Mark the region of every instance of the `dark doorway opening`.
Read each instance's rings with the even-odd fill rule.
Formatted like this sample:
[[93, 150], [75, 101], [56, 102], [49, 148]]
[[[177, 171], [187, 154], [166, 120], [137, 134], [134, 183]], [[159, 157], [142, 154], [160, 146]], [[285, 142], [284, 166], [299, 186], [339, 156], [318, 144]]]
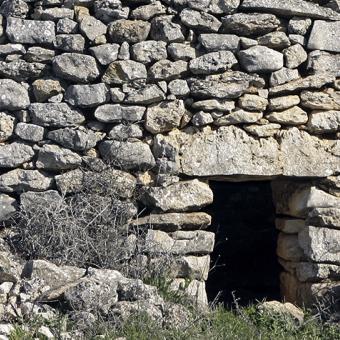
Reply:
[[259, 300], [280, 299], [280, 293], [279, 274], [281, 269], [276, 256], [277, 231], [275, 227], [275, 215], [270, 182], [246, 182], [236, 183], [211, 181], [210, 186], [214, 193], [214, 203], [205, 209], [213, 218], [210, 230], [216, 233], [215, 247], [211, 259], [211, 269], [207, 283], [207, 293], [210, 302], [215, 301], [222, 302], [227, 307], [231, 307], [235, 297], [239, 304], [244, 306]]

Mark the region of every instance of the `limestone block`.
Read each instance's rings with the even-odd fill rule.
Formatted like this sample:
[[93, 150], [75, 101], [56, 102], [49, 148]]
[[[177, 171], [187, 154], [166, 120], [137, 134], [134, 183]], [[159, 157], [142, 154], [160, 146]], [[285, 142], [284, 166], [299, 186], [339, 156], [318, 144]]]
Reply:
[[287, 261], [297, 262], [303, 259], [304, 255], [304, 254], [299, 244], [297, 235], [290, 234], [286, 234], [281, 232], [278, 237], [277, 250], [277, 255], [281, 258]]

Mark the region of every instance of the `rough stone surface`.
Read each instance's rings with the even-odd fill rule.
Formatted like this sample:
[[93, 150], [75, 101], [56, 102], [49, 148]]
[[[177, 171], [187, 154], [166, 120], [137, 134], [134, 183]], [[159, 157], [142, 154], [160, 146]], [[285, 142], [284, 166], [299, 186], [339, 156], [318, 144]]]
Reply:
[[[16, 211], [17, 209], [17, 204], [15, 199], [8, 195], [4, 194], [0, 194], [0, 222], [8, 220]], [[1, 175], [0, 177], [1, 179]]]
[[141, 120], [145, 112], [145, 108], [141, 106], [126, 106], [119, 104], [104, 104], [106, 105], [99, 106], [96, 110], [94, 114], [97, 119], [102, 122], [107, 123], [112, 123], [121, 122], [122, 120], [130, 122], [135, 122]]
[[146, 39], [150, 31], [150, 23], [140, 20], [117, 20], [109, 25], [108, 34], [112, 42], [117, 43], [121, 43], [125, 42], [132, 43], [137, 43]]
[[0, 143], [4, 142], [10, 138], [12, 136], [14, 128], [15, 119], [14, 117], [3, 112], [0, 112]]
[[[312, 50], [323, 50], [331, 52], [340, 52], [340, 39], [338, 33], [340, 29], [340, 21], [331, 22], [316, 20], [313, 25], [313, 27], [309, 39], [308, 44], [308, 48]], [[340, 14], [338, 14], [339, 18], [340, 20]]]
[[0, 79], [0, 110], [6, 110], [13, 111], [27, 108], [30, 103], [30, 99], [29, 98], [27, 89], [18, 83], [13, 80], [9, 79]]
[[277, 123], [285, 125], [299, 125], [307, 123], [308, 119], [308, 116], [306, 112], [299, 107], [295, 106], [293, 107], [283, 111], [277, 112], [273, 112], [266, 116], [267, 119], [271, 122]]
[[27, 141], [34, 142], [38, 142], [44, 139], [45, 129], [42, 127], [34, 124], [30, 124], [21, 122], [18, 122], [15, 129], [15, 134], [22, 139]]
[[26, 162], [30, 161], [34, 156], [35, 154], [31, 146], [23, 143], [17, 142], [12, 143], [3, 145], [0, 145], [0, 168], [14, 168], [19, 166]]
[[308, 130], [313, 133], [320, 134], [330, 133], [334, 133], [340, 130], [340, 110], [336, 111], [330, 110], [332, 111], [313, 111], [308, 122]]

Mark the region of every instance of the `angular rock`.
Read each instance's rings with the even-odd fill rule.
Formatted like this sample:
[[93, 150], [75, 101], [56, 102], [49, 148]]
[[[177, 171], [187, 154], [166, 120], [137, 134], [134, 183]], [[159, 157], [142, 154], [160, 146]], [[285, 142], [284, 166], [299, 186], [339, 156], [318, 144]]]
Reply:
[[285, 33], [283, 32], [278, 31], [274, 31], [258, 38], [258, 43], [269, 48], [281, 50], [290, 46], [291, 44], [289, 39]]
[[340, 55], [338, 54], [332, 54], [322, 51], [311, 51], [313, 52], [309, 53], [307, 65], [307, 69], [313, 74], [331, 73], [335, 75], [336, 76], [340, 76]]
[[187, 62], [181, 60], [173, 62], [172, 62], [168, 60], [164, 59], [159, 61], [152, 65], [149, 71], [150, 76], [154, 80], [170, 80], [178, 78], [182, 76], [186, 73], [188, 69], [188, 65]]
[[340, 264], [340, 230], [339, 230], [309, 226], [299, 232], [298, 237], [299, 243], [305, 254], [310, 260], [317, 262], [329, 262], [333, 263]]
[[181, 97], [188, 95], [190, 93], [190, 89], [189, 88], [186, 80], [182, 79], [174, 79], [176, 80], [172, 80], [168, 85], [168, 89], [170, 93], [176, 96]]
[[196, 58], [196, 49], [187, 44], [183, 43], [171, 43], [168, 47], [168, 52], [171, 57], [172, 58], [176, 61], [177, 60], [183, 60], [187, 61]]
[[95, 60], [93, 57], [86, 55], [75, 53], [65, 53], [55, 57], [52, 64], [54, 72], [58, 77], [74, 82], [87, 83], [95, 80], [100, 74]]
[[21, 0], [4, 0], [1, 5], [0, 8], [0, 14], [5, 15], [3, 16], [8, 17], [25, 18], [26, 17], [28, 12], [29, 12], [29, 7], [26, 2], [25, 2]]
[[296, 234], [302, 230], [305, 226], [305, 220], [301, 219], [276, 218], [275, 223], [276, 228], [284, 233], [289, 234]]
[[320, 6], [312, 2], [301, 0], [246, 0], [242, 2], [241, 8], [248, 10], [261, 10], [269, 12], [283, 16], [300, 16], [320, 19], [333, 20], [340, 20], [340, 15], [331, 9]]
[[79, 34], [71, 34], [73, 35], [65, 34], [60, 34], [56, 36], [56, 38], [55, 47], [60, 50], [67, 52], [77, 52], [82, 53], [84, 49], [85, 45], [85, 39]]
[[146, 251], [150, 253], [159, 253], [178, 254], [182, 255], [187, 254], [197, 254], [202, 255], [211, 253], [213, 249], [214, 243], [214, 233], [205, 231], [176, 231], [170, 235], [162, 231], [158, 230], [148, 230], [145, 242]]
[[110, 96], [108, 87], [103, 83], [88, 85], [72, 85], [68, 87], [65, 96], [65, 101], [69, 103], [70, 105], [83, 108], [89, 108], [98, 106], [98, 105], [106, 103], [110, 100]]
[[272, 111], [279, 111], [283, 110], [288, 109], [297, 105], [300, 104], [300, 97], [296, 95], [289, 95], [291, 96], [287, 96], [272, 98], [270, 99], [268, 108]]
[[197, 230], [206, 229], [211, 223], [211, 217], [207, 214], [203, 212], [195, 212], [191, 213], [176, 213], [156, 214], [152, 214], [148, 216], [142, 217], [132, 222], [134, 226], [149, 229], [154, 229], [169, 232], [180, 230]]
[[0, 143], [4, 142], [11, 137], [13, 133], [14, 127], [15, 118], [3, 112], [0, 112]]
[[244, 130], [252, 135], [256, 136], [261, 138], [272, 137], [277, 134], [280, 130], [281, 129], [281, 125], [272, 123], [273, 124], [268, 123], [270, 124], [260, 125], [252, 125], [244, 126]]
[[159, 102], [165, 99], [165, 95], [161, 88], [158, 86], [154, 84], [150, 84], [129, 93], [124, 101], [125, 102], [131, 104], [135, 104], [146, 105]]
[[312, 24], [312, 20], [309, 18], [293, 17], [290, 21], [289, 19], [288, 32], [291, 34], [306, 35], [309, 29]]
[[32, 84], [33, 93], [35, 97], [38, 102], [44, 102], [48, 100], [49, 98], [59, 94], [63, 92], [63, 89], [60, 83], [57, 79], [36, 79]]
[[49, 66], [39, 63], [29, 63], [25, 61], [18, 59], [20, 60], [15, 60], [8, 63], [4, 62], [0, 62], [0, 75], [4, 78], [10, 78], [16, 81], [20, 82], [38, 78], [43, 76], [49, 70]]
[[277, 71], [272, 73], [270, 79], [270, 86], [273, 87], [287, 83], [293, 80], [299, 79], [300, 77], [299, 71], [296, 69], [291, 69], [283, 67], [283, 68]]
[[22, 139], [27, 141], [36, 142], [43, 140], [44, 136], [45, 129], [42, 127], [37, 125], [20, 122], [16, 124], [15, 130], [15, 134]]
[[309, 90], [314, 89], [318, 89], [324, 86], [324, 85], [332, 83], [336, 79], [333, 75], [325, 73], [325, 74], [312, 75], [307, 77], [294, 80], [282, 85], [276, 86], [269, 89], [269, 94], [273, 95], [277, 95], [299, 91], [307, 89]]
[[104, 141], [99, 145], [99, 149], [100, 153], [104, 159], [119, 167], [129, 170], [146, 170], [155, 167], [155, 160], [153, 155], [148, 145], [140, 141], [128, 141], [124, 142], [116, 141]]
[[100, 21], [93, 17], [93, 16], [88, 15], [83, 17], [79, 25], [79, 29], [81, 33], [82, 33], [91, 41], [93, 41], [98, 37], [106, 34], [107, 28], [107, 26]]
[[1, 92], [0, 101], [0, 110], [6, 110], [13, 111], [27, 108], [30, 103], [30, 99], [29, 98], [27, 89], [20, 84], [10, 79], [0, 79], [0, 94]]
[[301, 282], [305, 282], [307, 281], [311, 282], [320, 281], [320, 279], [329, 279], [338, 280], [340, 273], [340, 267], [336, 265], [325, 264], [321, 264], [308, 262], [301, 262], [296, 264], [296, 270], [295, 268], [297, 278]]
[[46, 63], [50, 63], [55, 56], [55, 51], [53, 50], [48, 49], [36, 46], [35, 46], [28, 48], [27, 52], [25, 55], [25, 60], [29, 62]]
[[230, 113], [234, 108], [235, 110], [235, 104], [233, 101], [227, 100], [223, 100], [211, 99], [209, 100], [197, 101], [192, 104], [192, 108], [194, 109], [208, 111], [212, 111], [216, 110], [222, 112], [226, 112]]
[[283, 66], [283, 54], [274, 50], [268, 48], [264, 46], [255, 46], [245, 50], [243, 50], [238, 53], [241, 66], [248, 72], [253, 72], [266, 73], [275, 71], [280, 70]]
[[166, 8], [160, 1], [156, 1], [146, 5], [139, 6], [131, 12], [131, 18], [137, 20], [141, 20], [148, 21], [154, 17], [154, 16], [164, 14], [166, 13]]
[[150, 35], [153, 40], [159, 41], [159, 40], [167, 42], [181, 42], [185, 40], [185, 38], [183, 34], [181, 25], [176, 23], [172, 22], [173, 16], [162, 16], [156, 17], [152, 20], [151, 25], [151, 30]]
[[[17, 204], [16, 199], [13, 198], [5, 194], [0, 194], [0, 222], [8, 220], [17, 210]], [[0, 177], [0, 182], [1, 180], [1, 175]]]
[[53, 8], [48, 8], [43, 10], [41, 14], [40, 19], [45, 20], [49, 20], [56, 21], [63, 18], [73, 19], [74, 15], [74, 11], [73, 10], [68, 8], [64, 8], [52, 7]]
[[33, 158], [35, 154], [32, 147], [28, 145], [21, 143], [17, 142], [13, 142], [9, 144], [0, 145], [0, 168], [14, 168], [19, 166], [29, 161]]
[[78, 29], [78, 23], [68, 18], [62, 18], [57, 22], [56, 29], [57, 33], [62, 34], [72, 34], [77, 33]]
[[188, 6], [193, 9], [195, 9], [201, 11], [206, 11], [213, 14], [229, 14], [235, 12], [238, 7], [240, 4], [240, 0], [225, 0], [221, 1], [217, 0], [213, 0], [208, 3], [204, 1], [200, 1], [190, 0], [188, 2]]
[[81, 124], [85, 121], [85, 117], [80, 111], [70, 108], [68, 104], [64, 103], [32, 103], [29, 108], [29, 112], [33, 123], [39, 125], [46, 127], [61, 127], [72, 126]]
[[306, 61], [308, 56], [306, 51], [304, 49], [300, 44], [296, 44], [284, 50], [283, 52], [285, 60], [285, 66], [288, 68], [292, 69], [296, 68]]
[[238, 14], [229, 15], [222, 18], [223, 28], [226, 33], [230, 33], [235, 34], [238, 36], [243, 36], [247, 37], [252, 36], [258, 36], [263, 35], [275, 30], [280, 24], [279, 20], [276, 16], [271, 14], [251, 13], [236, 13]]
[[214, 122], [214, 120], [212, 116], [213, 115], [207, 112], [201, 111], [193, 115], [191, 121], [194, 126], [202, 126], [210, 124]]
[[239, 98], [238, 104], [241, 108], [245, 110], [254, 111], [262, 111], [266, 110], [268, 104], [268, 100], [265, 98], [261, 97], [257, 95], [247, 94], [246, 94]]
[[16, 169], [0, 175], [0, 191], [10, 193], [14, 192], [19, 193], [29, 191], [43, 191], [47, 190], [52, 186], [53, 182], [53, 178], [37, 170], [30, 170]]
[[222, 126], [234, 124], [253, 123], [257, 122], [259, 120], [263, 117], [263, 113], [261, 112], [251, 112], [240, 109], [237, 109], [229, 114], [215, 120], [214, 124], [218, 126]]
[[192, 96], [196, 98], [209, 98], [226, 99], [237, 98], [247, 91], [251, 88], [264, 88], [264, 80], [257, 75], [249, 75], [249, 74], [237, 71], [228, 71], [221, 75], [215, 75], [209, 76], [204, 79], [194, 79], [189, 82], [189, 86]]
[[336, 111], [335, 110], [331, 110], [329, 111], [313, 111], [308, 122], [307, 126], [309, 131], [313, 133], [319, 134], [330, 133], [334, 133], [340, 130], [340, 110]]
[[64, 195], [70, 193], [75, 193], [80, 191], [83, 187], [84, 178], [84, 174], [82, 170], [78, 169], [74, 169], [76, 170], [71, 170], [62, 174], [55, 176], [55, 180], [57, 188], [60, 193]]
[[146, 40], [149, 34], [151, 25], [148, 22], [140, 20], [118, 20], [111, 23], [108, 28], [108, 35], [111, 41], [115, 43], [120, 43], [127, 42], [132, 44], [140, 42]]
[[122, 124], [119, 124], [113, 127], [110, 131], [108, 135], [111, 139], [123, 141], [128, 139], [131, 138], [142, 138], [143, 136], [143, 131], [141, 127], [139, 125], [129, 123], [131, 124], [126, 125]]
[[118, 54], [118, 53], [120, 46], [119, 44], [104, 44], [102, 45], [96, 46], [89, 48], [89, 50], [95, 57], [99, 62], [100, 64], [105, 66], [111, 64], [112, 62], [117, 60]]
[[10, 44], [5, 44], [0, 46], [0, 56], [5, 56], [13, 54], [25, 54], [26, 52], [26, 51], [25, 47], [21, 44], [12, 44], [8, 43]]
[[53, 171], [68, 170], [76, 168], [81, 165], [82, 159], [79, 155], [67, 149], [62, 148], [56, 145], [52, 145], [46, 144], [40, 149], [38, 154], [38, 158], [36, 162], [36, 167], [39, 169], [51, 170]]
[[299, 125], [304, 124], [308, 122], [308, 116], [306, 112], [299, 107], [295, 106], [293, 107], [283, 111], [276, 112], [272, 112], [265, 117], [271, 122], [277, 123], [285, 125]]
[[211, 33], [209, 34], [202, 34], [199, 36], [199, 40], [202, 46], [209, 52], [214, 52], [224, 50], [235, 52], [239, 51], [240, 39], [237, 35], [229, 34], [225, 34]]
[[154, 134], [167, 132], [171, 130], [180, 126], [182, 118], [186, 111], [184, 104], [182, 100], [177, 100], [175, 101], [167, 102], [163, 102], [159, 104], [155, 104], [147, 108], [145, 119], [145, 126], [146, 130]]
[[180, 18], [182, 23], [186, 26], [193, 29], [196, 29], [202, 32], [216, 32], [220, 29], [221, 23], [218, 19], [211, 15], [207, 13], [197, 11], [187, 8], [185, 8], [180, 14]]
[[170, 270], [170, 274], [172, 277], [192, 279], [201, 280], [207, 280], [210, 266], [210, 256], [206, 255], [204, 256], [184, 256], [177, 259], [175, 261], [171, 266]]
[[114, 123], [121, 122], [122, 120], [130, 122], [134, 122], [142, 120], [145, 111], [145, 107], [139, 106], [126, 106], [119, 104], [108, 104], [98, 107], [93, 115], [100, 121], [106, 123]]
[[160, 209], [165, 212], [168, 211], [186, 211], [198, 209], [212, 203], [213, 199], [213, 194], [208, 185], [195, 179], [195, 180], [184, 181], [176, 183], [164, 188], [158, 187], [151, 188], [146, 195], [146, 199], [149, 205]]
[[304, 107], [315, 110], [340, 110], [340, 91], [335, 91], [332, 89], [328, 89], [322, 92], [310, 91], [307, 90], [302, 92], [300, 96], [301, 98], [301, 105]]
[[102, 21], [107, 24], [111, 23], [113, 21], [120, 19], [126, 19], [129, 15], [130, 8], [128, 7], [122, 7], [122, 5], [120, 1], [111, 0], [107, 1], [100, 1], [100, 0], [94, 2], [94, 10], [96, 18]]
[[59, 129], [48, 132], [46, 137], [51, 140], [59, 144], [64, 147], [77, 151], [85, 151], [90, 149], [96, 146], [97, 142], [103, 138], [100, 133], [93, 132], [92, 130], [88, 130], [84, 128], [80, 129], [65, 128], [63, 129]]
[[233, 53], [229, 51], [221, 51], [217, 52], [213, 52], [205, 54], [200, 57], [191, 60], [189, 64], [189, 70], [194, 74], [210, 74], [222, 72], [235, 66], [238, 62]]
[[26, 20], [21, 19], [17, 18], [10, 17], [7, 19], [6, 34], [9, 40], [14, 43], [31, 44], [45, 44], [50, 45], [54, 43], [55, 37], [55, 26], [54, 22], [50, 21]]
[[[325, 50], [331, 52], [340, 52], [340, 39], [338, 35], [340, 28], [340, 21], [331, 22], [316, 20], [313, 25], [313, 27], [309, 38], [308, 45], [308, 49], [313, 50]], [[340, 20], [340, 12], [338, 15], [338, 20]]]
[[107, 69], [102, 77], [102, 81], [107, 84], [123, 84], [124, 82], [128, 82], [141, 79], [147, 79], [147, 71], [145, 65], [131, 60], [125, 60], [123, 61], [116, 61], [111, 63]]
[[133, 45], [132, 48], [132, 55], [133, 59], [144, 64], [154, 62], [162, 59], [166, 59], [167, 58], [167, 54], [166, 43], [161, 41], [157, 41], [150, 40], [141, 42], [138, 43]]

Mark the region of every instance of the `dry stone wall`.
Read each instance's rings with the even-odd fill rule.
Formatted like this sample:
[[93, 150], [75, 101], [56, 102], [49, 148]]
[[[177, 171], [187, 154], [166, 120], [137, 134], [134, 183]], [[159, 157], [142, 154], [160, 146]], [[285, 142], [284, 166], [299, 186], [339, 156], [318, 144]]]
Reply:
[[[19, 207], [24, 193], [33, 191], [32, 195], [71, 194], [81, 186], [83, 174], [80, 168], [86, 167], [94, 172], [102, 170], [108, 162], [120, 171], [115, 184], [121, 200], [130, 200], [136, 187], [145, 194], [138, 197], [140, 206], [147, 206], [153, 213], [134, 222], [138, 226], [154, 228], [147, 233], [148, 253], [168, 251], [183, 257], [175, 269], [175, 287], [188, 277], [193, 280], [189, 288], [201, 301], [206, 302], [204, 283], [207, 277], [209, 254], [213, 249], [214, 235], [203, 230], [212, 222], [209, 215], [198, 211], [213, 201], [213, 195], [207, 183], [199, 178], [224, 177], [274, 179], [279, 176], [324, 178], [337, 175], [340, 170], [340, 37], [340, 2], [336, 0], [325, 1], [283, 0], [160, 0], [1, 0], [0, 5], [0, 219], [4, 224]], [[329, 220], [326, 212], [315, 211], [316, 223], [307, 228], [310, 236], [327, 229], [314, 229]], [[313, 245], [321, 236], [311, 237], [312, 243], [304, 249], [312, 261], [330, 261], [318, 258]], [[325, 232], [323, 238], [339, 239], [339, 235]]]

